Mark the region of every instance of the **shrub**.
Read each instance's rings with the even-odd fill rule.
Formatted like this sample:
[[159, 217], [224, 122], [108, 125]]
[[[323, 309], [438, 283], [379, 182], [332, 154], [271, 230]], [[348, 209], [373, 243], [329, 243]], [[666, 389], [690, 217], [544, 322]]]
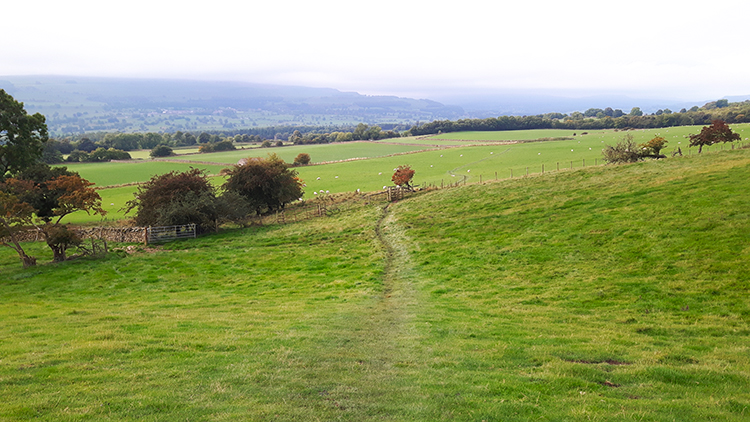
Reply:
[[231, 140], [225, 140], [220, 142], [204, 144], [199, 147], [199, 152], [202, 153], [237, 150], [236, 149]]
[[158, 145], [152, 149], [150, 153], [150, 157], [165, 157], [174, 155], [173, 149], [170, 147], [166, 145], [160, 144], [162, 145]]
[[638, 146], [633, 139], [632, 134], [626, 134], [623, 139], [613, 146], [607, 145], [602, 152], [606, 163], [612, 164], [636, 162], [642, 159]]
[[293, 164], [295, 166], [306, 165], [310, 163], [311, 159], [310, 155], [306, 153], [300, 153], [295, 158]]

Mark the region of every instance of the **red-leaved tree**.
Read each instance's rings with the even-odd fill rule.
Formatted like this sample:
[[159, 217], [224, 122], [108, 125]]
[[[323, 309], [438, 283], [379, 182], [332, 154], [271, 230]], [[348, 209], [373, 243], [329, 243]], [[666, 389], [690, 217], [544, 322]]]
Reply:
[[713, 120], [712, 125], [703, 127], [699, 134], [691, 135], [689, 136], [690, 142], [690, 146], [699, 146], [699, 153], [701, 153], [703, 146], [709, 146], [716, 143], [723, 142], [732, 142], [740, 139], [740, 135], [733, 132], [729, 126], [723, 120]]
[[392, 181], [397, 185], [401, 187], [411, 188], [411, 182], [415, 173], [415, 171], [408, 165], [402, 165], [397, 167], [392, 177]]

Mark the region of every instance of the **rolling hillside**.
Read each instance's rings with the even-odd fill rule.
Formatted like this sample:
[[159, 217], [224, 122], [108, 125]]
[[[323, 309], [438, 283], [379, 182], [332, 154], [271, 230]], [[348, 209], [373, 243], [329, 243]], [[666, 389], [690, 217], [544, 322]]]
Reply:
[[[0, 418], [15, 420], [327, 420], [606, 421], [745, 420], [750, 409], [750, 306], [748, 302], [750, 239], [750, 150], [745, 149], [619, 166], [604, 166], [420, 193], [396, 204], [364, 203], [333, 216], [297, 223], [235, 230], [134, 253], [116, 252], [99, 261], [82, 260], [24, 270], [8, 249], [0, 254], [0, 390], [4, 399]], [[41, 245], [30, 245], [41, 261], [50, 260]]]

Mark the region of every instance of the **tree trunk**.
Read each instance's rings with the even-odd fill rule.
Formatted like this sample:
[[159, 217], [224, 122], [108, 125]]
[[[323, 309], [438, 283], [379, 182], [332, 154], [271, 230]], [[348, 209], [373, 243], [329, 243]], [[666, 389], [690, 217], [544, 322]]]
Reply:
[[53, 252], [53, 261], [56, 262], [62, 262], [66, 260], [66, 251], [64, 247], [60, 246], [49, 245]]
[[27, 255], [22, 251], [18, 253], [21, 255], [21, 259], [23, 267], [26, 268], [37, 265], [36, 264], [36, 258]]

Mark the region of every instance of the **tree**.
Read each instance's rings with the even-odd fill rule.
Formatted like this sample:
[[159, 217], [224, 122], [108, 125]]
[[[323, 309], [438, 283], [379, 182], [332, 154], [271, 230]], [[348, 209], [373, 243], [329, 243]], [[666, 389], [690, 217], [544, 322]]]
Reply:
[[310, 155], [306, 153], [299, 153], [295, 158], [293, 164], [295, 166], [306, 165], [310, 163], [311, 159]]
[[213, 226], [218, 217], [215, 190], [204, 171], [199, 169], [192, 168], [184, 172], [173, 171], [165, 174], [153, 176], [150, 180], [139, 186], [134, 194], [135, 198], [127, 202], [125, 208], [126, 214], [135, 210], [134, 223], [141, 226], [157, 226], [195, 224], [202, 229]]
[[288, 141], [294, 144], [298, 144], [301, 143], [302, 139], [302, 135], [300, 131], [296, 130], [292, 133], [293, 134], [289, 136]]
[[10, 95], [0, 88], [0, 179], [8, 173], [13, 174], [37, 162], [41, 157], [45, 143], [48, 139], [48, 133], [44, 115], [38, 114], [28, 115], [24, 108], [23, 103], [17, 101]]
[[49, 164], [56, 164], [64, 162], [63, 155], [61, 151], [57, 148], [58, 142], [52, 139], [51, 139], [44, 143], [44, 147], [41, 159], [44, 163]]
[[720, 142], [732, 142], [736, 140], [740, 140], [740, 135], [733, 132], [729, 126], [723, 120], [713, 120], [711, 126], [705, 126], [702, 128], [700, 133], [689, 136], [690, 142], [690, 146], [699, 146], [699, 152], [701, 154], [703, 146], [708, 146]]
[[639, 147], [642, 151], [640, 153], [642, 157], [667, 158], [659, 153], [665, 147], [668, 142], [666, 139], [660, 136], [656, 136], [648, 142], [643, 144], [640, 144]]
[[629, 115], [632, 116], [643, 116], [643, 111], [638, 107], [633, 107], [630, 112]]
[[0, 241], [2, 245], [11, 248], [17, 252], [24, 268], [36, 265], [36, 258], [27, 255], [17, 237], [17, 233], [31, 227], [31, 222], [33, 214], [33, 208], [28, 204], [19, 200], [17, 196], [11, 193], [4, 191], [8, 187], [3, 185], [4, 190], [0, 190]]
[[140, 141], [140, 148], [145, 149], [152, 149], [159, 145], [164, 143], [164, 139], [162, 135], [157, 133], [149, 132], [144, 135]]
[[298, 177], [297, 171], [290, 169], [284, 161], [275, 154], [269, 154], [267, 159], [256, 157], [249, 158], [230, 168], [222, 171], [228, 178], [222, 188], [227, 192], [234, 192], [244, 197], [250, 206], [258, 215], [282, 209], [287, 204], [303, 196], [302, 183]]
[[399, 165], [392, 176], [392, 181], [397, 185], [401, 187], [405, 187], [411, 189], [411, 182], [415, 173], [416, 172], [407, 165]]
[[584, 112], [584, 116], [587, 117], [595, 117], [600, 113], [604, 114], [604, 110], [597, 108], [590, 108]]
[[[73, 232], [61, 224], [64, 217], [77, 211], [105, 215], [106, 211], [102, 209], [100, 195], [92, 188], [93, 184], [77, 174], [69, 172], [64, 167], [52, 169], [42, 163], [20, 173], [18, 178], [11, 178], [5, 181], [4, 191], [15, 198], [20, 207], [27, 206], [36, 217], [36, 221], [29, 220], [42, 235], [53, 252], [53, 261], [58, 262], [66, 259], [66, 250], [71, 246], [80, 244], [80, 238]], [[13, 199], [6, 196], [5, 201]], [[23, 261], [25, 257], [19, 252]]]
[[150, 153], [150, 157], [164, 157], [173, 155], [174, 153], [171, 147], [161, 144], [163, 145], [158, 145], [152, 149]]
[[97, 145], [92, 141], [88, 138], [82, 138], [77, 144], [75, 149], [89, 153], [93, 151], [97, 148]]
[[81, 211], [102, 215], [106, 215], [106, 211], [101, 207], [101, 198], [93, 187], [94, 184], [76, 174], [59, 176], [49, 181], [46, 186], [57, 198], [57, 206], [52, 210], [57, 219], [53, 221], [47, 221], [43, 227], [37, 227], [42, 233], [46, 242], [53, 252], [53, 261], [58, 262], [66, 260], [66, 250], [71, 246], [77, 246], [82, 242], [79, 236], [60, 224], [64, 216], [74, 212]]

